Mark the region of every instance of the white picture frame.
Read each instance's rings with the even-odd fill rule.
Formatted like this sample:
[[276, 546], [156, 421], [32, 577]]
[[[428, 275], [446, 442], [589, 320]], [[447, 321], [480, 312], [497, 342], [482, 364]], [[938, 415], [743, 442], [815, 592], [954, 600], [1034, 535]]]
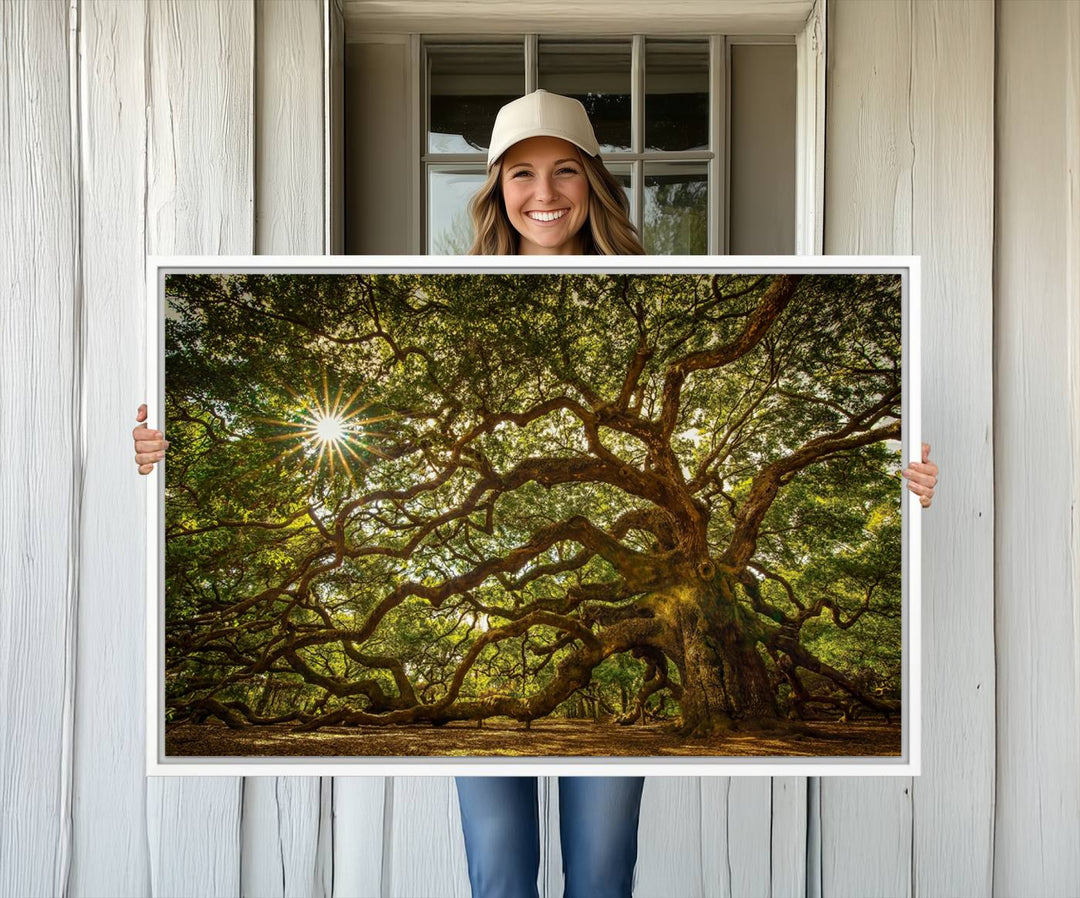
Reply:
[[[921, 615], [920, 502], [910, 490], [902, 488], [902, 634], [903, 701], [901, 753], [898, 757], [677, 757], [623, 758], [574, 756], [565, 758], [507, 757], [302, 757], [170, 757], [165, 755], [164, 635], [165, 461], [147, 478], [146, 773], [151, 776], [272, 776], [515, 775], [784, 776], [919, 776], [921, 769]], [[536, 257], [423, 256], [148, 256], [146, 262], [148, 427], [161, 428], [165, 381], [165, 277], [167, 273], [383, 274], [388, 273], [514, 273], [745, 274], [886, 273], [902, 276], [902, 456], [905, 464], [921, 461], [920, 380], [920, 257], [914, 256], [647, 256], [561, 257], [548, 262]]]

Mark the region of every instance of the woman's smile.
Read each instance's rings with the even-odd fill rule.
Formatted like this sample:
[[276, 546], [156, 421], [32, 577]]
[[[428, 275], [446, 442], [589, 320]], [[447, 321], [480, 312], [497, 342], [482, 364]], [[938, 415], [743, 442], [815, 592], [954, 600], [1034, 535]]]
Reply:
[[529, 217], [535, 221], [542, 222], [551, 222], [556, 221], [566, 214], [569, 208], [564, 208], [559, 210], [545, 211], [536, 210], [525, 212]]

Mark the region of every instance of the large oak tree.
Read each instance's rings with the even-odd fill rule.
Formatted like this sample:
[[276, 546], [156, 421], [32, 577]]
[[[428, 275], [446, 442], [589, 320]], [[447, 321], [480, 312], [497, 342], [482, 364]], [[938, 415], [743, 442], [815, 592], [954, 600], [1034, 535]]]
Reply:
[[[621, 720], [632, 723], [655, 692], [666, 692], [680, 708], [679, 732], [701, 736], [803, 710], [816, 699], [845, 699], [889, 714], [900, 710], [894, 688], [859, 669], [899, 670], [900, 538], [898, 459], [901, 389], [899, 276], [884, 275], [173, 275], [168, 278], [166, 421], [171, 444], [166, 472], [167, 690], [170, 715], [217, 715], [230, 724], [294, 720], [309, 729], [333, 723], [400, 724], [508, 716], [527, 722], [553, 713], [612, 656], [633, 656], [643, 671], [638, 695]], [[301, 694], [318, 698], [303, 709], [287, 698]]]

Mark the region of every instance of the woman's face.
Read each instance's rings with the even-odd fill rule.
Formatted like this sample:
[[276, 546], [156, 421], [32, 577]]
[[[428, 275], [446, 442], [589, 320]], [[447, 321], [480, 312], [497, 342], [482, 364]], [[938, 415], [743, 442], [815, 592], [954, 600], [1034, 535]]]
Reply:
[[589, 186], [577, 147], [567, 141], [555, 137], [539, 136], [526, 139], [510, 147], [503, 156], [500, 178], [502, 194], [509, 220], [520, 236], [518, 252], [523, 255], [556, 254], [580, 254], [582, 242], [579, 233], [588, 216]]

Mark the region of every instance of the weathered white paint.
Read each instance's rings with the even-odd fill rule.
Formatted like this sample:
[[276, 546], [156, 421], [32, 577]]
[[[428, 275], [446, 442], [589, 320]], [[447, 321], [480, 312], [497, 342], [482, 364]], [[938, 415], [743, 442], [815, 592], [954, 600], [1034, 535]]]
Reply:
[[[636, 894], [639, 898], [662, 898], [668, 894], [700, 898], [712, 894], [703, 881], [702, 852], [706, 814], [717, 813], [718, 806], [703, 807], [700, 777], [646, 778], [642, 796], [638, 835], [638, 866], [635, 872]], [[714, 850], [721, 849], [723, 842], [713, 842]], [[561, 851], [559, 865], [554, 872], [561, 873]], [[561, 890], [552, 893], [557, 896], [562, 895]]]
[[70, 112], [68, 9], [64, 3], [6, 5], [0, 22], [3, 44], [0, 74], [4, 107], [0, 120], [0, 154], [4, 200], [0, 205], [0, 458], [0, 704], [5, 738], [0, 744], [0, 894], [35, 895], [62, 891], [71, 848], [68, 826], [77, 598], [78, 525], [83, 453], [76, 354], [82, 315], [81, 286], [73, 264], [78, 252], [76, 177], [72, 160], [77, 140]]
[[[131, 3], [114, 0], [7, 3], [0, 24], [5, 112], [0, 118], [0, 356], [0, 721], [0, 895], [216, 895], [259, 894], [344, 895], [468, 894], [453, 782], [399, 778], [146, 780], [142, 774], [142, 502], [129, 456], [131, 413], [142, 398], [142, 252], [244, 252], [304, 240], [326, 212], [303, 184], [271, 197], [258, 175], [281, 162], [264, 156], [252, 124], [272, 101], [303, 103], [313, 83], [306, 73], [294, 87], [261, 73], [260, 57], [320, 55], [311, 46], [255, 50], [258, 32], [304, 12], [251, 4]], [[924, 774], [914, 781], [798, 779], [646, 780], [637, 895], [1071, 894], [1080, 880], [1080, 706], [1080, 350], [1080, 6], [1066, 3], [830, 3], [826, 251], [919, 253], [923, 256], [925, 429], [944, 474], [934, 508], [924, 517]], [[542, 880], [550, 897], [561, 894], [555, 780], [541, 783], [547, 824]], [[323, 152], [307, 134], [288, 153]], [[310, 109], [292, 109], [281, 121], [309, 121]], [[300, 234], [272, 224], [293, 215]], [[996, 312], [997, 363], [988, 348]], [[992, 385], [998, 396], [991, 445]]]
[[384, 846], [382, 894], [390, 898], [411, 898], [429, 893], [445, 898], [469, 898], [470, 891], [456, 786], [452, 777], [398, 777], [391, 778], [392, 811], [387, 820], [386, 842]]
[[[810, 798], [807, 777], [771, 777], [770, 894], [777, 898], [799, 898], [810, 893], [809, 881], [811, 869], [810, 860], [812, 851], [816, 862], [818, 854], [816, 842], [811, 844], [811, 833], [818, 834], [810, 822]], [[708, 795], [708, 782], [703, 780], [703, 793]]]
[[556, 0], [533, 0], [527, 5], [507, 0], [343, 0], [348, 40], [363, 33], [510, 33], [623, 34], [642, 33], [697, 34], [713, 32], [732, 34], [797, 34], [813, 8], [813, 0], [701, 0], [674, 0], [660, 6], [651, 0], [600, 0], [578, 5]]
[[326, 251], [324, 179], [312, 174], [326, 170], [324, 147], [325, 133], [323, 35], [323, 0], [262, 0], [255, 6], [254, 111], [255, 195], [255, 252], [259, 254], [320, 254]]
[[[147, 5], [150, 92], [147, 144], [146, 251], [151, 254], [249, 254], [254, 251], [253, 93], [254, 85], [254, 3], [247, 0], [228, 4], [152, 3]], [[147, 811], [153, 895], [234, 896], [241, 893], [241, 868], [243, 780], [239, 778], [205, 778], [153, 777], [147, 779]], [[151, 428], [163, 419], [158, 397], [146, 397]], [[140, 537], [133, 532], [126, 557], [139, 558]], [[116, 664], [136, 679], [139, 672], [119, 658]]]
[[911, 251], [922, 256], [922, 432], [943, 472], [943, 490], [923, 520], [922, 775], [912, 782], [913, 832], [909, 861], [915, 895], [1017, 894], [997, 887], [990, 879], [995, 806], [994, 689], [1000, 681], [995, 669], [995, 581], [992, 565], [996, 511], [993, 487], [996, 465], [992, 433], [994, 402], [992, 341], [994, 326], [992, 260], [994, 233], [994, 58], [995, 14], [991, 4], [942, 2], [912, 5], [911, 140], [914, 145]]
[[1076, 454], [1077, 375], [1076, 323], [1080, 299], [1076, 274], [1080, 259], [1076, 225], [1080, 216], [1077, 91], [1080, 56], [1080, 14], [1066, 3], [999, 3], [997, 105], [997, 242], [995, 256], [995, 411], [996, 509], [997, 757], [998, 761], [996, 827], [992, 834], [994, 885], [997, 894], [1076, 894], [1080, 880], [1080, 691], [1076, 682], [1080, 665], [1080, 594], [1076, 591], [1080, 533], [1075, 527], [1080, 455]]
[[[1073, 248], [1067, 254], [1066, 295], [1072, 299], [1066, 305], [1068, 324], [1066, 330], [1066, 345], [1069, 358], [1068, 373], [1070, 388], [1070, 457], [1073, 461], [1072, 488], [1070, 498], [1071, 519], [1069, 530], [1071, 537], [1068, 549], [1068, 562], [1071, 569], [1071, 587], [1073, 599], [1073, 632], [1074, 646], [1080, 647], [1080, 611], [1076, 608], [1080, 600], [1080, 414], [1075, 413], [1080, 409], [1080, 252], [1075, 251], [1080, 245], [1080, 39], [1080, 7], [1075, 5], [1068, 8], [1064, 33], [1071, 36], [1066, 60], [1065, 85], [1065, 123], [1066, 193], [1068, 201], [1066, 228], [1066, 246]], [[1074, 663], [1073, 677], [1075, 694], [1080, 696], [1080, 663]], [[1080, 743], [1080, 714], [1074, 714], [1074, 721], [1078, 730], [1076, 740]]]
[[992, 319], [994, 6], [982, 3], [865, 3], [835, 0], [829, 3], [825, 252], [917, 254], [922, 256], [922, 358], [923, 432], [943, 473], [940, 491], [923, 520], [923, 774], [918, 779], [852, 778], [820, 779], [821, 893], [827, 895], [945, 894], [964, 895], [1017, 894], [1026, 890], [991, 890], [994, 799], [994, 684], [993, 483], [991, 333]]
[[798, 74], [796, 88], [796, 145], [802, 150], [796, 154], [796, 254], [821, 254], [823, 250], [824, 196], [824, 157], [826, 108], [824, 100], [826, 88], [826, 0], [817, 0], [804, 28], [796, 37], [796, 47]]
[[145, 619], [143, 539], [146, 480], [134, 473], [130, 436], [136, 408], [143, 399], [146, 346], [141, 336], [145, 322], [144, 269], [147, 109], [145, 35], [148, 12], [143, 4], [98, 1], [78, 7], [79, 44], [81, 257], [85, 330], [82, 409], [86, 428], [79, 584], [79, 632], [75, 683], [74, 800], [71, 823], [73, 847], [68, 894], [136, 898], [151, 893], [151, 878], [147, 839], [144, 702]]
[[384, 860], [392, 851], [391, 843], [385, 836], [384, 822], [392, 811], [392, 794], [393, 778], [379, 777], [334, 777], [333, 781], [333, 879], [335, 896], [354, 896], [358, 898], [381, 898], [388, 893], [382, 888]]

